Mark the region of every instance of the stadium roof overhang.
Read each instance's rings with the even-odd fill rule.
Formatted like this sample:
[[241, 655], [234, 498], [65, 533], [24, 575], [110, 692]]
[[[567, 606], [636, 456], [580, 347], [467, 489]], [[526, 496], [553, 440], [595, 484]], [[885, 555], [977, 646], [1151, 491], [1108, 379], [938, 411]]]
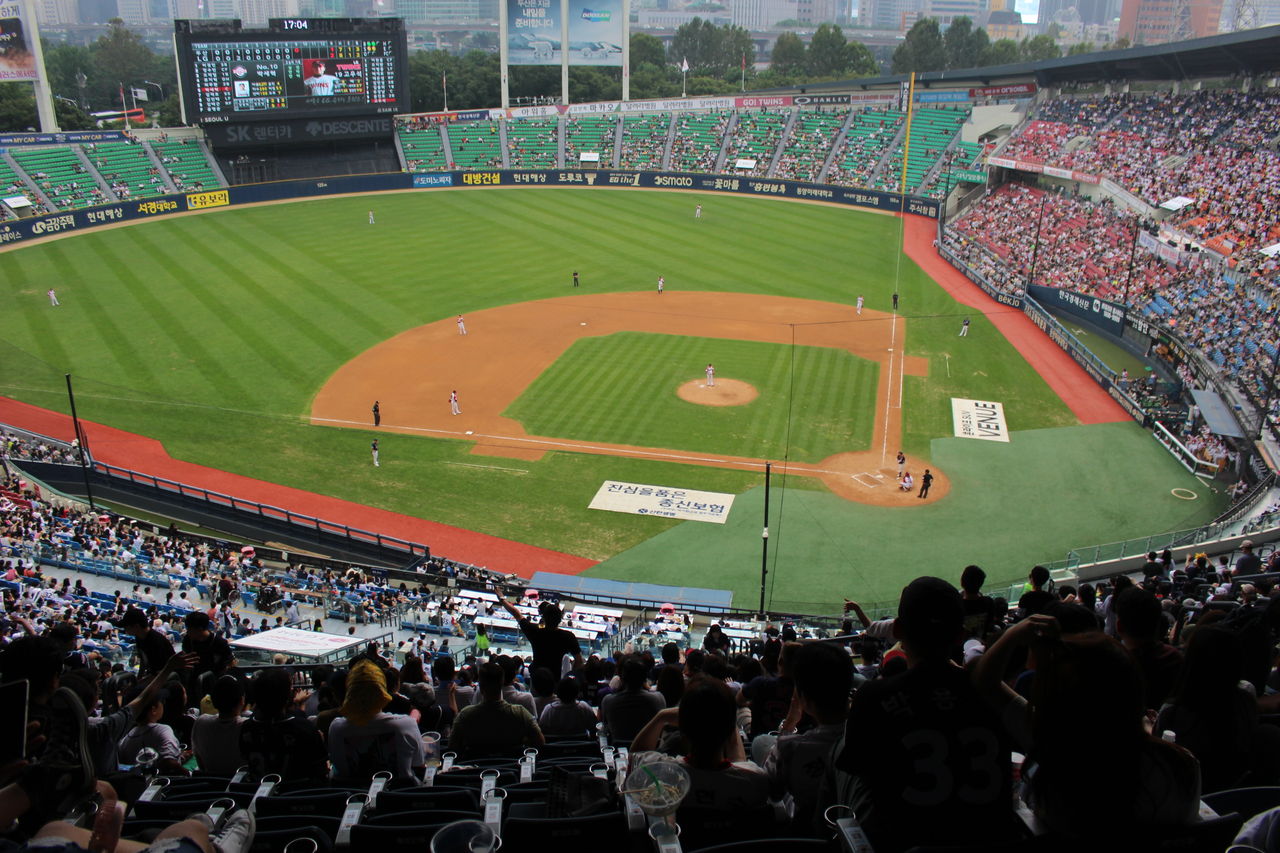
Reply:
[[[1189, 80], [1244, 76], [1265, 76], [1280, 73], [1280, 25], [1168, 44], [1113, 50], [1038, 62], [1018, 63], [970, 69], [920, 73], [916, 76], [917, 87], [940, 88], [1032, 81], [1043, 87], [1087, 83], [1147, 80]], [[807, 94], [880, 88], [899, 85], [908, 78], [904, 74], [807, 85], [801, 88]], [[797, 86], [770, 92], [797, 92]]]

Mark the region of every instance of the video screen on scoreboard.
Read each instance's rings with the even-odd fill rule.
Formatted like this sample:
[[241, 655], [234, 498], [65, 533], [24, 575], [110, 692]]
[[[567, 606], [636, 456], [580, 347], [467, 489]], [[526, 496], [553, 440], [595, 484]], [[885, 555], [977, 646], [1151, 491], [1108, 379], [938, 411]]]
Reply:
[[349, 114], [392, 114], [408, 111], [405, 34], [401, 32], [287, 33], [244, 30], [232, 33], [178, 32], [177, 48], [187, 122], [203, 124], [260, 119]]

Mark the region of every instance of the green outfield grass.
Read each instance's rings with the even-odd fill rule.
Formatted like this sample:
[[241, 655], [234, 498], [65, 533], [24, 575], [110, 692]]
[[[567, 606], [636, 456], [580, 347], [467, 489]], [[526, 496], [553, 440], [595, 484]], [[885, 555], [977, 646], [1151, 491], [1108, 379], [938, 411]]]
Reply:
[[[828, 493], [793, 489], [805, 478], [775, 479], [786, 490], [774, 496], [767, 601], [771, 609], [811, 613], [846, 596], [866, 603], [894, 601], [905, 583], [920, 574], [936, 574], [956, 582], [965, 565], [976, 562], [986, 570], [992, 587], [1023, 579], [1034, 563], [1063, 559], [1071, 548], [1132, 538], [1136, 531], [1192, 528], [1213, 519], [1224, 500], [1193, 479], [1168, 452], [1151, 453], [1151, 436], [1132, 422], [1016, 432], [1009, 444], [945, 437], [934, 441], [932, 459], [954, 479], [949, 499], [916, 509], [863, 507], [851, 513], [846, 502]], [[756, 488], [737, 499], [731, 520], [723, 526], [692, 522], [678, 526], [588, 571], [591, 575], [619, 579], [643, 576], [652, 582], [733, 589], [737, 606], [754, 607], [759, 595], [763, 489]], [[1172, 496], [1172, 488], [1190, 489], [1198, 496], [1189, 502]], [[1143, 459], [1141, 466], [1115, 464], [1122, 459]], [[779, 506], [785, 508], [780, 524], [775, 520]]]
[[[897, 281], [910, 354], [928, 358], [929, 376], [906, 378], [904, 448], [912, 458], [942, 452], [934, 440], [951, 435], [949, 396], [965, 396], [1004, 402], [1011, 429], [1029, 431], [1074, 425], [1072, 414], [982, 316], [974, 315], [969, 338], [955, 337], [965, 311], [899, 252], [899, 221], [889, 217], [826, 206], [712, 195], [589, 189], [508, 189], [377, 195], [225, 210], [75, 236], [3, 253], [0, 283], [0, 393], [66, 412], [64, 372], [75, 375], [79, 416], [158, 438], [178, 458], [593, 558], [618, 556], [663, 534], [699, 539], [713, 526], [588, 510], [586, 505], [604, 478], [740, 493], [760, 484], [759, 474], [557, 452], [534, 464], [504, 459], [480, 470], [466, 443], [384, 434], [380, 470], [368, 464], [369, 433], [306, 424], [311, 398], [335, 370], [364, 350], [417, 325], [498, 305], [572, 294], [571, 271], [581, 272], [581, 293], [650, 289], [659, 274], [671, 289], [779, 294], [849, 304], [862, 294], [869, 308], [886, 310]], [[858, 565], [896, 578], [922, 540], [917, 528], [892, 529], [911, 513], [886, 514], [835, 499], [813, 480], [792, 477], [774, 521], [792, 534], [802, 529], [813, 543], [814, 591], [802, 599], [834, 602], [842, 591], [824, 573], [844, 571], [833, 555], [858, 553], [874, 536], [900, 545], [899, 559]], [[1029, 494], [1008, 488], [1012, 475], [984, 501], [956, 498], [929, 509], [958, 519], [947, 534], [959, 562], [981, 561], [1003, 530], [1022, 530]], [[1149, 441], [1134, 443], [1114, 458], [1101, 450], [1087, 467], [1048, 448], [1042, 455], [1060, 493], [1096, 489], [1096, 469], [1161, 469], [1168, 455]], [[1018, 536], [1018, 562], [1058, 558], [1058, 543], [1085, 544], [1112, 538], [1118, 519], [1103, 511], [1062, 522], [1070, 537]], [[1159, 506], [1133, 521], [1132, 535], [1180, 525], [1187, 508]], [[825, 385], [805, 395], [805, 402], [832, 412], [849, 389]], [[748, 551], [759, 547], [758, 519], [734, 512]], [[794, 453], [822, 453], [794, 437], [814, 428], [807, 416], [790, 418]], [[52, 309], [43, 294], [54, 285], [64, 305]], [[494, 342], [494, 357], [505, 356], [519, 342]], [[967, 452], [1010, 456], [1013, 445]], [[631, 434], [611, 440], [651, 444]], [[370, 206], [379, 224], [366, 225]], [[759, 440], [753, 422], [746, 440]]]
[[[867, 449], [873, 424], [878, 365], [837, 349], [630, 332], [578, 340], [503, 413], [521, 421], [529, 434], [765, 458], [788, 458], [815, 463], [837, 452]], [[756, 388], [760, 396], [744, 406], [711, 407], [683, 401], [675, 393], [680, 384], [699, 377], [698, 366], [709, 363], [719, 364], [717, 379], [743, 380]]]

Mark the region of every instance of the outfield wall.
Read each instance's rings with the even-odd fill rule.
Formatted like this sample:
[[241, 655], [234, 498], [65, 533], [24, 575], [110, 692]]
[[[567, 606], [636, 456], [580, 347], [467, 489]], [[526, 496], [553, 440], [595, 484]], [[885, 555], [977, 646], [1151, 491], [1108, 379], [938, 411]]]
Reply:
[[687, 173], [610, 170], [553, 169], [531, 170], [456, 171], [433, 173], [393, 173], [253, 184], [116, 203], [6, 222], [0, 228], [0, 248], [30, 239], [60, 235], [130, 221], [245, 204], [346, 194], [421, 189], [463, 189], [500, 186], [538, 187], [553, 186], [662, 189], [712, 191], [822, 202], [890, 212], [902, 212], [934, 218], [939, 217], [939, 200], [864, 189], [781, 180]]

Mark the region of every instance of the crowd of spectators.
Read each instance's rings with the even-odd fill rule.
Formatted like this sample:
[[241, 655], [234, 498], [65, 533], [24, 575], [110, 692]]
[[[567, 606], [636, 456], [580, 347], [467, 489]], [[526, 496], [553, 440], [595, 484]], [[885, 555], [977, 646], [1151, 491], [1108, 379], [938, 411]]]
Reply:
[[[1180, 254], [1178, 262], [1166, 261], [1135, 242], [1137, 229], [1155, 232], [1153, 225], [1106, 201], [1094, 202], [1062, 192], [1051, 192], [1009, 183], [981, 199], [952, 224], [944, 236], [944, 244], [989, 284], [1007, 290], [1029, 283], [1063, 288], [1129, 305], [1158, 325], [1175, 333], [1189, 346], [1198, 350], [1259, 407], [1268, 399], [1273, 377], [1278, 336], [1275, 315], [1280, 302], [1279, 264], [1275, 258], [1259, 260], [1250, 271], [1223, 269], [1212, 264], [1209, 254]], [[1196, 387], [1184, 366], [1186, 387]], [[1275, 423], [1278, 411], [1273, 405], [1267, 415]]]
[[855, 123], [836, 152], [826, 178], [827, 183], [851, 186], [864, 186], [869, 184], [878, 166], [904, 123], [904, 117], [878, 124], [861, 133], [856, 132], [858, 117], [855, 117]]
[[804, 113], [798, 115], [791, 136], [778, 160], [775, 176], [780, 178], [812, 182], [817, 181], [840, 129], [847, 120], [848, 111]]
[[[1092, 842], [1100, 827], [1080, 814], [1107, 814], [1107, 841], [1194, 836], [1201, 828], [1201, 794], [1280, 781], [1280, 729], [1270, 722], [1278, 709], [1274, 657], [1280, 627], [1280, 558], [1262, 559], [1247, 542], [1235, 562], [1195, 555], [1179, 568], [1170, 553], [1154, 554], [1135, 576], [1053, 589], [1046, 569], [1034, 567], [1017, 602], [984, 596], [985, 574], [975, 565], [961, 572], [959, 588], [939, 577], [920, 577], [905, 586], [895, 617], [872, 622], [855, 601], [845, 604], [852, 636], [811, 642], [769, 629], [734, 653], [721, 630], [709, 631], [700, 648], [669, 642], [655, 655], [627, 650], [607, 659], [585, 654], [553, 602], [531, 613], [499, 595], [495, 605], [519, 623], [532, 655], [425, 656], [413, 647], [395, 656], [371, 643], [345, 665], [300, 669], [286, 661], [249, 671], [235, 662], [216, 613], [195, 609], [177, 624], [156, 625], [134, 606], [86, 623], [72, 608], [33, 598], [26, 583], [8, 602], [0, 676], [30, 684], [29, 711], [45, 736], [28, 747], [30, 764], [7, 770], [21, 796], [0, 794], [0, 812], [19, 822], [15, 837], [82, 838], [70, 824], [49, 824], [95, 791], [108, 802], [134, 801], [153, 774], [208, 782], [209, 800], [225, 795], [233, 773], [251, 787], [268, 774], [280, 774], [282, 786], [364, 790], [379, 772], [390, 775], [392, 789], [467, 786], [482, 766], [513, 774], [507, 790], [519, 790], [518, 764], [527, 749], [560, 750], [563, 767], [584, 774], [603, 749], [610, 770], [669, 760], [685, 768], [692, 786], [676, 817], [690, 841], [707, 825], [736, 827], [737, 835], [828, 836], [823, 813], [830, 805], [851, 807], [877, 851], [902, 851], [921, 844], [995, 844], [1028, 836], [1027, 824], [1067, 844]], [[256, 821], [246, 811], [223, 823], [181, 823], [170, 831], [202, 849], [235, 853], [248, 848]], [[101, 624], [131, 637], [137, 666], [128, 668], [88, 647]], [[921, 788], [942, 772], [951, 784]], [[1099, 775], [1096, 755], [1108, 755], [1107, 773]], [[937, 761], [938, 773], [920, 775], [927, 760]], [[622, 811], [607, 799], [598, 808]]]
[[1206, 90], [1183, 95], [1163, 93], [1088, 99], [1060, 98], [1044, 102], [1031, 120], [1000, 153], [1008, 158], [1046, 164], [1111, 179], [1155, 206], [1181, 195], [1194, 201], [1178, 215], [1177, 222], [1195, 235], [1217, 243], [1211, 246], [1227, 255], [1239, 248], [1259, 248], [1280, 236], [1280, 156], [1272, 146], [1280, 132], [1280, 93]]
[[671, 169], [682, 171], [709, 172], [714, 170], [723, 143], [724, 133], [732, 114], [727, 111], [715, 111], [708, 113], [683, 113], [676, 116], [674, 134], [671, 145]]

